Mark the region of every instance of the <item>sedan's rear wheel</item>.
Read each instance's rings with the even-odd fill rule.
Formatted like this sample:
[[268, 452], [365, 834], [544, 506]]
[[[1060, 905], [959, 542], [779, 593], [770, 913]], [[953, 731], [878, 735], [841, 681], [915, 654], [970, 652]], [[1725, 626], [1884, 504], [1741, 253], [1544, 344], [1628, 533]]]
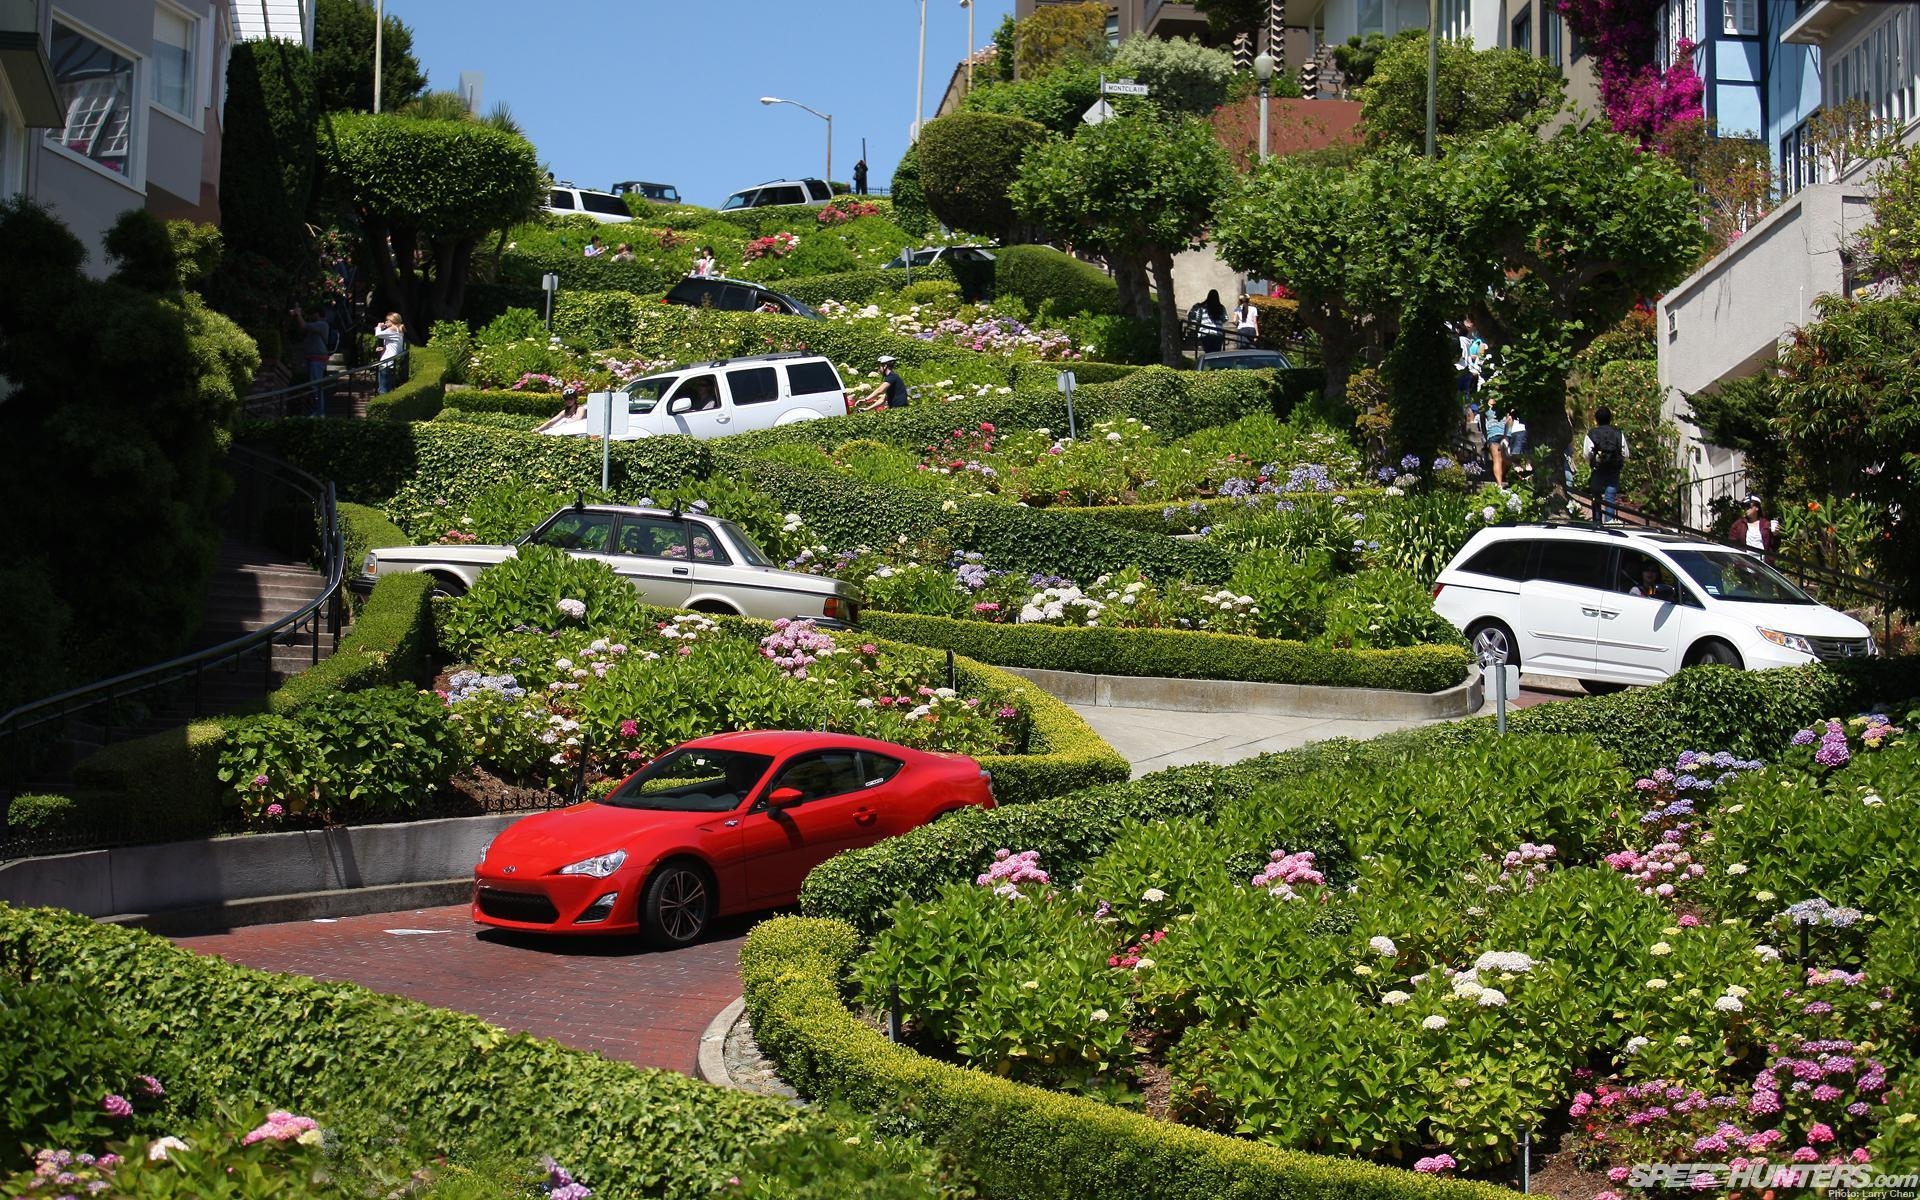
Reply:
[[431, 576], [435, 582], [429, 595], [436, 598], [444, 597], [451, 599], [457, 599], [465, 595], [468, 589], [465, 584], [456, 577], [435, 573]]
[[673, 860], [661, 866], [649, 880], [641, 899], [641, 920], [648, 940], [657, 947], [671, 949], [690, 945], [705, 932], [715, 908], [716, 894], [707, 873], [695, 863]]

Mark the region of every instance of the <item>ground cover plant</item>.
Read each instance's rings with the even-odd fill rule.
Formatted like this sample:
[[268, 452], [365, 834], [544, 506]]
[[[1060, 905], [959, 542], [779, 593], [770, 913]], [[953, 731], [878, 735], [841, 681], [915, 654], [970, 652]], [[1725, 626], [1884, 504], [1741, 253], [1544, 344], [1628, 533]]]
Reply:
[[1045, 857], [1013, 845], [977, 862], [978, 877], [894, 909], [855, 972], [867, 1004], [897, 1003], [915, 1046], [959, 1063], [1289, 1148], [1363, 1157], [1434, 1173], [1494, 1174], [1514, 1158], [1522, 1129], [1587, 1168], [1588, 1195], [1624, 1185], [1635, 1163], [1689, 1162], [1726, 1174], [1758, 1163], [1914, 1169], [1910, 1076], [1920, 1035], [1914, 1020], [1914, 865], [1899, 843], [1911, 823], [1920, 747], [1900, 718], [1869, 714], [1825, 719], [1773, 746], [1768, 762], [1693, 750], [1637, 779], [1589, 741], [1541, 736], [1474, 742], [1416, 757], [1350, 754], [1221, 802], [1209, 816], [1156, 821], [1123, 832], [1083, 869], [1055, 875]]

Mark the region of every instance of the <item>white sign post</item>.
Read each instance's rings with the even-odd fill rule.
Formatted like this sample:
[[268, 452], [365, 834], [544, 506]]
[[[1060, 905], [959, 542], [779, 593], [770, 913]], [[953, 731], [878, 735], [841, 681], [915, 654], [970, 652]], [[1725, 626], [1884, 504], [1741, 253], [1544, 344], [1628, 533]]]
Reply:
[[624, 392], [595, 392], [588, 394], [584, 425], [588, 431], [597, 428], [601, 431], [602, 449], [602, 468], [601, 489], [606, 492], [610, 486], [610, 443], [616, 437], [625, 437], [628, 432], [629, 411]]
[[1104, 97], [1109, 95], [1144, 96], [1149, 95], [1149, 86], [1130, 80], [1107, 81], [1102, 73], [1099, 82], [1100, 97], [1082, 116], [1082, 121], [1088, 124], [1096, 125], [1115, 116], [1114, 110]]
[[545, 293], [546, 307], [546, 323], [547, 331], [551, 336], [554, 299], [560, 279], [556, 273], [545, 273], [542, 277], [541, 287]]
[[1069, 439], [1077, 439], [1073, 401], [1073, 396], [1078, 384], [1075, 373], [1069, 370], [1059, 371], [1057, 386], [1066, 399], [1069, 428]]
[[1149, 94], [1149, 86], [1130, 80], [1104, 81], [1101, 89], [1104, 94], [1114, 95], [1145, 96]]

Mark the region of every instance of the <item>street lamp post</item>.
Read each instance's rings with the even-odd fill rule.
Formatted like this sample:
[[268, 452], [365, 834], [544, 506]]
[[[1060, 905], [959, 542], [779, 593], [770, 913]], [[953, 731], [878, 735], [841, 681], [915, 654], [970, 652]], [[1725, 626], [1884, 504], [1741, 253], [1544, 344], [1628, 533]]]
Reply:
[[825, 180], [831, 193], [832, 186], [831, 171], [832, 153], [832, 116], [818, 111], [796, 101], [763, 95], [759, 101], [764, 105], [788, 104], [799, 108], [825, 121], [827, 129], [826, 154], [826, 173]]
[[1440, 32], [1439, 28], [1440, 12], [1439, 0], [1429, 0], [1429, 24], [1425, 138], [1424, 149], [1425, 157], [1431, 159], [1437, 156], [1437, 82]]
[[384, 0], [376, 0], [375, 59], [374, 63], [373, 100], [372, 110], [376, 115], [381, 112], [383, 61]]
[[1259, 160], [1265, 163], [1269, 155], [1269, 105], [1270, 83], [1275, 67], [1275, 60], [1270, 54], [1262, 53], [1254, 59], [1253, 67], [1258, 84], [1259, 108]]
[[966, 66], [966, 92], [970, 93], [973, 85], [974, 25], [974, 17], [973, 0], [959, 0], [961, 7], [967, 10], [968, 18], [968, 48], [965, 60]]
[[913, 130], [913, 139], [916, 143], [923, 124], [927, 7], [927, 0], [920, 0], [920, 15], [918, 61], [916, 84], [916, 95], [915, 120]]

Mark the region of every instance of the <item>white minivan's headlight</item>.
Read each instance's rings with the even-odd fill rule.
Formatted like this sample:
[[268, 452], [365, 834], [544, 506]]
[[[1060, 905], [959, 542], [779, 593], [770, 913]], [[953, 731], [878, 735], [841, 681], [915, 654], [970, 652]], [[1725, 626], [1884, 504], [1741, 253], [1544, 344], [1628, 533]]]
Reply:
[[597, 878], [605, 878], [619, 869], [627, 859], [625, 850], [617, 850], [610, 853], [585, 859], [561, 868], [558, 873], [562, 875], [579, 875]]
[[1779, 631], [1764, 627], [1756, 627], [1758, 633], [1765, 640], [1778, 646], [1813, 656], [1818, 656], [1808, 639], [1800, 635]]

